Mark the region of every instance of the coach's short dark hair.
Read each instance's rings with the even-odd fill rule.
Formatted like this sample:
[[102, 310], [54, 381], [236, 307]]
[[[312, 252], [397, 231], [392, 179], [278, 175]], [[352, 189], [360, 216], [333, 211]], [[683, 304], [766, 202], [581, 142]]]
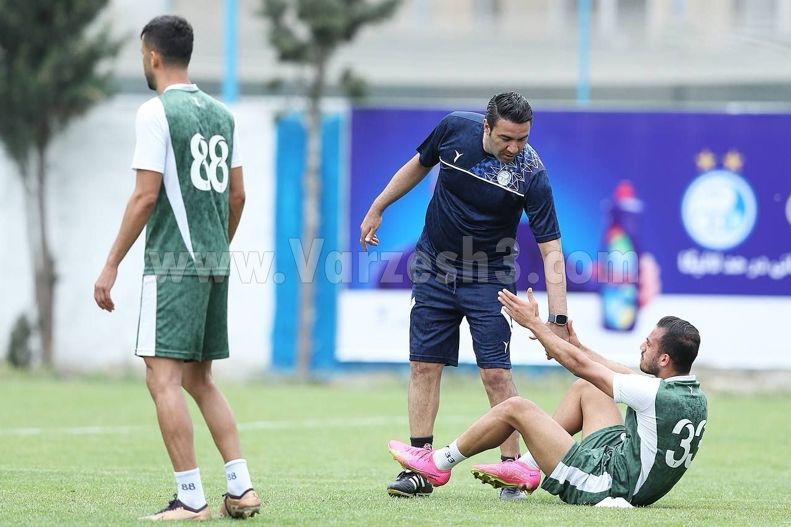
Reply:
[[148, 46], [161, 54], [166, 64], [175, 64], [185, 66], [189, 64], [193, 48], [193, 28], [186, 19], [173, 15], [163, 15], [152, 19], [143, 29], [140, 36]]
[[674, 316], [665, 316], [658, 322], [657, 327], [662, 328], [666, 330], [660, 341], [660, 351], [669, 355], [677, 371], [683, 374], [689, 373], [690, 369], [698, 354], [700, 343], [700, 334], [696, 327], [684, 320]]
[[491, 98], [487, 106], [486, 119], [489, 127], [493, 128], [500, 118], [519, 124], [532, 121], [533, 117], [532, 109], [525, 97], [518, 93], [514, 92], [507, 92], [498, 94]]

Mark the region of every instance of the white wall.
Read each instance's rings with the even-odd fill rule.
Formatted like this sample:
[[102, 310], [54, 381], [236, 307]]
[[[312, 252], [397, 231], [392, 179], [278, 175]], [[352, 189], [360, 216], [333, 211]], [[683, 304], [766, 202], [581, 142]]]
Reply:
[[[639, 345], [663, 315], [674, 315], [690, 321], [701, 332], [701, 347], [696, 365], [718, 368], [791, 369], [791, 325], [787, 323], [791, 310], [791, 297], [775, 297], [661, 295], [640, 312], [638, 323], [633, 332], [624, 334], [602, 330], [600, 300], [595, 293], [570, 293], [569, 298], [569, 315], [582, 342], [611, 359], [629, 366], [637, 366], [639, 359]], [[343, 292], [339, 303], [338, 356], [340, 361], [379, 362], [408, 362], [410, 291], [385, 291], [357, 290]], [[547, 361], [539, 343], [529, 340], [530, 332], [515, 325], [511, 347], [512, 364], [546, 365]], [[459, 362], [474, 364], [475, 360], [467, 323], [462, 323]], [[542, 314], [546, 316], [546, 295], [541, 293], [537, 297]], [[369, 332], [359, 332], [360, 327], [371, 328]]]
[[[122, 264], [113, 294], [116, 310], [111, 314], [99, 310], [93, 300], [93, 285], [118, 230], [126, 202], [134, 186], [134, 174], [129, 168], [134, 145], [134, 121], [137, 108], [147, 97], [119, 96], [100, 105], [72, 125], [53, 143], [49, 157], [49, 175], [50, 239], [57, 263], [56, 338], [56, 365], [61, 370], [99, 371], [142, 370], [142, 361], [133, 356], [142, 270], [142, 235]], [[232, 251], [272, 251], [274, 231], [274, 153], [273, 104], [263, 99], [249, 99], [232, 106], [239, 127], [248, 199], [242, 221], [232, 246]], [[0, 225], [5, 238], [0, 266], [0, 353], [4, 358], [11, 326], [17, 315], [24, 309], [33, 314], [33, 294], [29, 253], [25, 233], [22, 188], [14, 167], [0, 151]], [[229, 325], [232, 360], [218, 363], [217, 370], [223, 375], [247, 376], [262, 372], [269, 362], [273, 295], [271, 283], [246, 283], [232, 270], [229, 310]]]

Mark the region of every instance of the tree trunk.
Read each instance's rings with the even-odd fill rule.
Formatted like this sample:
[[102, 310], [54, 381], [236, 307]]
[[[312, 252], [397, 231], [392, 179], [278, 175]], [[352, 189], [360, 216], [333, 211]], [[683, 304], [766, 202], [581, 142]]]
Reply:
[[42, 366], [48, 369], [52, 368], [54, 361], [54, 309], [55, 267], [48, 241], [47, 231], [46, 184], [46, 145], [40, 145], [36, 147], [35, 173], [29, 174], [27, 167], [22, 167], [25, 183], [25, 205], [27, 221], [27, 232], [34, 272], [34, 287], [37, 317], [36, 326], [39, 331], [42, 349]]
[[[302, 234], [303, 254], [308, 254], [317, 237], [321, 219], [320, 214], [320, 197], [321, 189], [320, 172], [322, 147], [321, 143], [322, 129], [320, 104], [324, 87], [326, 64], [326, 56], [320, 56], [315, 65], [315, 75], [310, 89], [306, 120], [307, 137], [306, 146], [306, 159], [303, 177], [303, 190], [302, 213], [303, 219]], [[315, 275], [303, 280], [300, 285], [296, 367], [298, 377], [302, 380], [308, 380], [310, 376], [311, 362], [314, 344], [313, 338], [316, 314]]]

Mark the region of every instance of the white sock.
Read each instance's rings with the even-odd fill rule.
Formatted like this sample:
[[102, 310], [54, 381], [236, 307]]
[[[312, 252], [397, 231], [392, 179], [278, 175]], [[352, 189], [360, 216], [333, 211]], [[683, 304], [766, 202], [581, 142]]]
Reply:
[[450, 470], [458, 463], [466, 459], [468, 459], [460, 453], [457, 445], [457, 441], [455, 439], [449, 446], [433, 451], [433, 460], [437, 468], [445, 471]]
[[528, 451], [519, 458], [519, 461], [526, 465], [530, 468], [536, 470], [540, 470], [540, 469], [536, 461], [533, 457], [531, 453]]
[[199, 467], [191, 470], [180, 472], [174, 472], [177, 485], [177, 498], [180, 502], [189, 507], [195, 509], [199, 509], [207, 504], [200, 476]]
[[227, 483], [227, 492], [232, 496], [240, 497], [246, 491], [252, 487], [251, 479], [249, 474], [246, 459], [236, 459], [225, 464], [225, 468]]

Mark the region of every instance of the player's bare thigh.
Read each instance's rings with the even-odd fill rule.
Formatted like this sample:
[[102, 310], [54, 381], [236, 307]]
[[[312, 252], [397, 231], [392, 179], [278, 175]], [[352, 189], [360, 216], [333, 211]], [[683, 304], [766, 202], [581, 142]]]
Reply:
[[580, 390], [580, 400], [582, 412], [582, 438], [586, 437], [597, 430], [608, 427], [618, 425], [623, 425], [623, 417], [613, 398], [603, 392], [590, 383], [581, 379], [575, 382], [575, 387]]

